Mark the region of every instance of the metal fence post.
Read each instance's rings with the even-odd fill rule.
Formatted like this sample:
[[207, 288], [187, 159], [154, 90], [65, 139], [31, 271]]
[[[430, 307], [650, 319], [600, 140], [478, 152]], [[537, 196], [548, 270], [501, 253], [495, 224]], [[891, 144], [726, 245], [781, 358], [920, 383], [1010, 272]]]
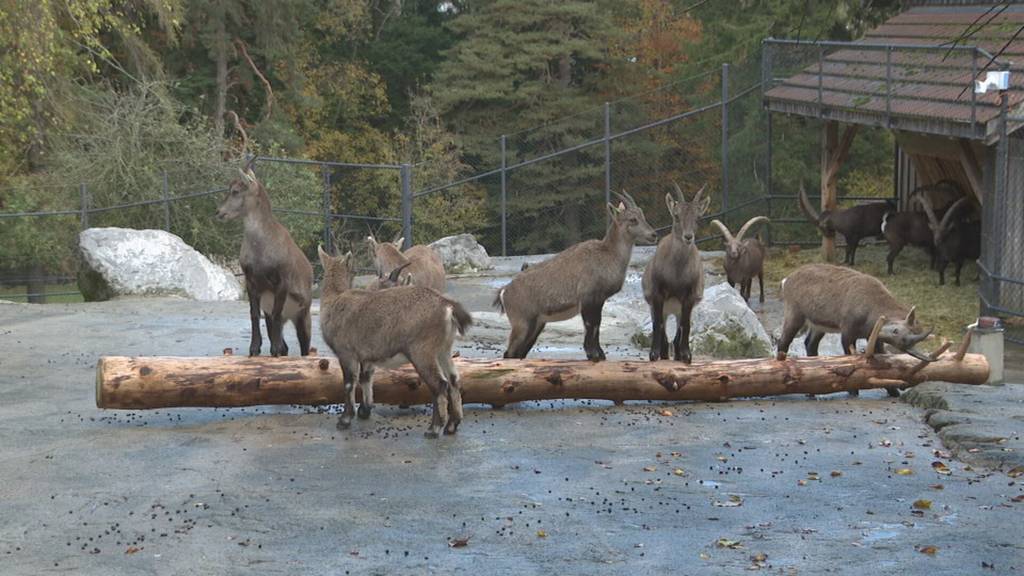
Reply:
[[169, 192], [168, 177], [165, 169], [162, 174], [162, 193], [164, 213], [164, 231], [170, 231], [171, 227], [171, 220], [170, 207]]
[[404, 240], [403, 249], [406, 249], [412, 245], [412, 235], [413, 199], [411, 185], [411, 164], [403, 163], [400, 168], [402, 195], [402, 227]]
[[321, 168], [323, 180], [322, 200], [323, 220], [323, 243], [325, 248], [328, 253], [333, 253], [333, 239], [331, 231], [331, 194], [330, 190], [331, 184], [331, 175], [329, 167], [321, 163]]
[[82, 231], [89, 228], [89, 206], [87, 188], [84, 182], [80, 184], [80, 204], [81, 214], [80, 218]]
[[502, 135], [500, 139], [501, 159], [501, 171], [500, 175], [501, 197], [500, 207], [501, 215], [501, 244], [502, 256], [507, 256], [507, 182], [506, 177], [507, 158], [506, 153], [507, 149], [506, 142], [506, 136]]
[[892, 70], [891, 66], [892, 54], [892, 46], [886, 46], [886, 95], [885, 99], [886, 113], [886, 127], [892, 127], [891, 114], [891, 82]]
[[[604, 169], [605, 183], [605, 205], [611, 203], [611, 141], [610, 104], [607, 100], [604, 104], [604, 141], [605, 163]], [[610, 218], [606, 210], [602, 206], [602, 210], [606, 215], [606, 221]]]
[[728, 134], [729, 130], [728, 121], [729, 71], [729, 64], [724, 62], [722, 66], [721, 91], [721, 112], [722, 116], [721, 127], [721, 136], [722, 140], [721, 144], [722, 180], [722, 204], [721, 209], [724, 219], [724, 213], [728, 207], [729, 182], [728, 159]]
[[[773, 164], [773, 128], [772, 115], [771, 111], [767, 111], [766, 142], [767, 142], [766, 165], [766, 210], [769, 221], [772, 217], [772, 206], [773, 184], [772, 172]], [[769, 222], [765, 227], [765, 233], [768, 246], [773, 246], [771, 230], [771, 223]]]
[[977, 129], [976, 122], [976, 103], [977, 95], [974, 88], [978, 73], [977, 70], [977, 61], [978, 49], [974, 48], [972, 51], [971, 74], [970, 84], [971, 98], [971, 127], [972, 133], [976, 133]]

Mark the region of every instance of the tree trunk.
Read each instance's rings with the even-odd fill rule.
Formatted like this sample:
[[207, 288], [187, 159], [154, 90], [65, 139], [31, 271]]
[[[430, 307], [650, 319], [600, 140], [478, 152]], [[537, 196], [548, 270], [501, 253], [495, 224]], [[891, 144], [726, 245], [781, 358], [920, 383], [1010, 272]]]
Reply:
[[[561, 399], [642, 400], [708, 400], [789, 394], [818, 394], [894, 386], [910, 386], [930, 380], [977, 384], [985, 383], [990, 369], [984, 356], [970, 353], [959, 361], [949, 352], [916, 372], [919, 361], [907, 355], [846, 356], [720, 361], [690, 365], [673, 362], [620, 361], [602, 362], [551, 360], [457, 360], [464, 402], [498, 405], [531, 400]], [[177, 407], [220, 407], [283, 404], [333, 404], [343, 402], [342, 374], [336, 358], [282, 358], [225, 356], [197, 358], [152, 357], [102, 357], [97, 365], [96, 402], [99, 408], [142, 409]], [[373, 391], [377, 403], [405, 405], [429, 403], [429, 394], [410, 366], [395, 370], [378, 370]]]
[[227, 67], [228, 53], [228, 40], [223, 17], [218, 19], [216, 37], [214, 44], [216, 71], [216, 86], [214, 120], [215, 131], [219, 137], [224, 138], [224, 117], [226, 110], [226, 102], [228, 87], [228, 72]]

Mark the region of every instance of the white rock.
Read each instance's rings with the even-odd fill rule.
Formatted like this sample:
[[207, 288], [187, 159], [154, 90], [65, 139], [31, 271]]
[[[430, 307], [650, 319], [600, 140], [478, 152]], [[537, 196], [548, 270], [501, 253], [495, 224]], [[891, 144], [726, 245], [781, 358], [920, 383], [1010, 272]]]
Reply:
[[[106, 284], [100, 292], [115, 295], [178, 295], [197, 300], [239, 300], [242, 294], [240, 284], [230, 272], [212, 263], [204, 256], [189, 246], [179, 236], [160, 230], [139, 230], [119, 228], [91, 228], [80, 233], [79, 244], [86, 268], [85, 275], [101, 277]], [[103, 299], [103, 296], [91, 298], [83, 285], [83, 293], [88, 299]]]
[[484, 247], [478, 243], [471, 234], [462, 234], [439, 239], [429, 245], [440, 257], [447, 273], [466, 273], [481, 270], [488, 270], [494, 268]]

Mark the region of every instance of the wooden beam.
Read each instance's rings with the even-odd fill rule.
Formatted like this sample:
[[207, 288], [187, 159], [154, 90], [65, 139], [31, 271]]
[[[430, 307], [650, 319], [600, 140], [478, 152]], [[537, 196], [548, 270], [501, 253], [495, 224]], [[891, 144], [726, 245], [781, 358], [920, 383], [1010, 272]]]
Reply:
[[961, 137], [958, 141], [959, 148], [958, 158], [967, 178], [969, 186], [975, 197], [979, 205], [983, 205], [983, 181], [981, 168], [970, 141]]
[[[921, 361], [907, 355], [846, 356], [718, 361], [688, 365], [676, 362], [618, 361], [601, 362], [552, 360], [456, 360], [465, 402], [498, 405], [524, 401], [553, 399], [650, 400], [711, 400], [791, 394], [817, 394], [901, 385], [911, 386], [929, 380], [979, 384], [986, 382], [990, 370], [984, 355], [966, 354], [958, 361], [952, 352], [920, 368]], [[283, 404], [335, 404], [343, 402], [342, 374], [336, 358], [287, 358], [225, 356], [194, 358], [158, 357], [102, 357], [97, 365], [96, 400], [98, 408], [145, 409], [176, 407], [225, 407]], [[373, 390], [376, 403], [406, 405], [429, 403], [429, 393], [410, 366], [394, 370], [378, 370]]]

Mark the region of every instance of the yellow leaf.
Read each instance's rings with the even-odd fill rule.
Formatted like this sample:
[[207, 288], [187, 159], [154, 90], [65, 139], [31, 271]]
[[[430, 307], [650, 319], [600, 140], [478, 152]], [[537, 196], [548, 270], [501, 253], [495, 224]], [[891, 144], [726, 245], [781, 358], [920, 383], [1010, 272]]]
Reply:
[[928, 555], [933, 556], [938, 552], [938, 547], [930, 545], [925, 545], [927, 546], [922, 546], [918, 547], [918, 551], [922, 553]]
[[536, 534], [537, 534], [537, 537], [541, 538], [545, 538], [548, 536], [547, 535], [546, 531], [542, 530], [538, 530]]
[[660, 411], [660, 415], [666, 417], [670, 417], [674, 415], [672, 411], [667, 409]]
[[895, 473], [898, 475], [903, 476], [908, 476], [913, 474], [912, 470], [908, 468], [900, 468], [902, 469], [897, 469]]
[[921, 510], [927, 510], [931, 509], [932, 500], [924, 499], [919, 499], [914, 501], [912, 506], [916, 509]]
[[673, 474], [679, 476], [683, 476], [685, 475], [685, 471], [680, 468], [676, 468], [673, 470]]
[[1007, 475], [1012, 478], [1016, 478], [1024, 475], [1024, 466], [1016, 466], [1007, 472]]
[[654, 472], [656, 471], [656, 467], [654, 466], [647, 466], [643, 468], [643, 471], [648, 472]]
[[738, 549], [742, 549], [742, 545], [740, 541], [735, 541], [724, 538], [719, 538], [715, 543], [717, 547], [721, 548]]
[[950, 475], [951, 471], [946, 464], [940, 461], [934, 461], [931, 465], [934, 471], [940, 474], [946, 475]]

